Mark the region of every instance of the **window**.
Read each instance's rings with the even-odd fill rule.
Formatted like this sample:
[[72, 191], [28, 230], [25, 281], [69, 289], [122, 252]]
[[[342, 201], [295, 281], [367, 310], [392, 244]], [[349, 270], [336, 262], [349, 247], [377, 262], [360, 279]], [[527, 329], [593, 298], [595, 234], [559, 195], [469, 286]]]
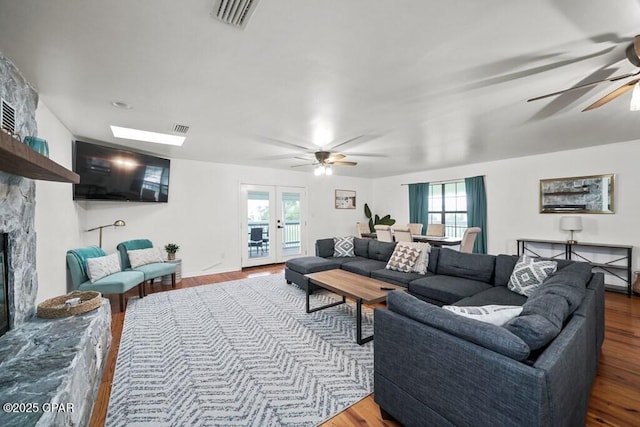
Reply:
[[432, 224], [445, 224], [445, 236], [456, 237], [461, 238], [467, 226], [467, 211], [466, 190], [464, 181], [458, 181], [445, 183], [429, 185], [429, 203], [428, 222]]

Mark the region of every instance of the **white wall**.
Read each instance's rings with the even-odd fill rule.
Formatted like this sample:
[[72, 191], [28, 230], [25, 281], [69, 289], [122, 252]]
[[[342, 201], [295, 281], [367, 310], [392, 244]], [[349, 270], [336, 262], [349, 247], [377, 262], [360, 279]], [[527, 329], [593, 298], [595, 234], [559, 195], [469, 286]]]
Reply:
[[[113, 252], [119, 242], [137, 238], [148, 238], [161, 248], [170, 241], [181, 246], [177, 256], [183, 260], [183, 276], [189, 276], [240, 269], [242, 248], [240, 242], [240, 184], [251, 184], [307, 187], [308, 215], [308, 251], [313, 253], [315, 239], [337, 235], [354, 235], [355, 223], [364, 219], [362, 204], [371, 198], [371, 181], [367, 179], [340, 177], [335, 175], [328, 177], [316, 177], [309, 173], [173, 159], [171, 165], [169, 203], [136, 203], [83, 201], [76, 203], [84, 209], [83, 229], [111, 223], [118, 219], [123, 219], [127, 225], [119, 228], [106, 228], [103, 232], [103, 248], [108, 252]], [[357, 190], [358, 206], [357, 210], [335, 210], [334, 205], [334, 189]], [[98, 231], [83, 233], [82, 240], [85, 245], [98, 244]]]
[[539, 179], [615, 173], [615, 214], [581, 214], [583, 221], [583, 230], [576, 233], [576, 240], [586, 242], [628, 245], [634, 245], [634, 270], [640, 267], [640, 233], [638, 229], [638, 213], [640, 209], [640, 200], [636, 187], [640, 181], [640, 170], [637, 160], [640, 156], [640, 142], [636, 141], [568, 151], [482, 163], [373, 180], [375, 211], [389, 213], [401, 223], [407, 222], [409, 216], [408, 199], [408, 187], [399, 184], [452, 180], [484, 174], [487, 194], [488, 216], [488, 252], [493, 254], [502, 253], [516, 253], [516, 238], [533, 238], [563, 240], [568, 238], [567, 233], [559, 229], [560, 214], [539, 214]]
[[[72, 200], [72, 185], [68, 183], [51, 182], [37, 180], [36, 185], [35, 225], [37, 242], [36, 257], [36, 263], [38, 278], [38, 294], [36, 300], [36, 304], [44, 300], [67, 293], [66, 274], [66, 250], [80, 246], [80, 219], [81, 213], [76, 205]], [[69, 132], [41, 101], [36, 111], [36, 119], [38, 126], [38, 136], [47, 140], [49, 145], [50, 158], [68, 169], [72, 169], [72, 157], [71, 146], [72, 136]]]

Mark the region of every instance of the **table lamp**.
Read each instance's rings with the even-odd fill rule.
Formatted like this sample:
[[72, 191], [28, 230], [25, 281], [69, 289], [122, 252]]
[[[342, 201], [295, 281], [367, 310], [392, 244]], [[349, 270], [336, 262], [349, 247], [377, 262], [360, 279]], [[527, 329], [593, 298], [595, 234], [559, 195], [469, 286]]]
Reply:
[[116, 220], [113, 224], [109, 224], [92, 228], [87, 230], [87, 232], [92, 231], [99, 229], [99, 246], [102, 247], [102, 229], [108, 227], [116, 227], [125, 226], [126, 224], [124, 220]]
[[560, 228], [565, 231], [570, 231], [570, 237], [567, 243], [570, 244], [575, 244], [578, 242], [574, 238], [574, 231], [578, 231], [582, 230], [582, 218], [577, 216], [565, 216], [560, 218]]

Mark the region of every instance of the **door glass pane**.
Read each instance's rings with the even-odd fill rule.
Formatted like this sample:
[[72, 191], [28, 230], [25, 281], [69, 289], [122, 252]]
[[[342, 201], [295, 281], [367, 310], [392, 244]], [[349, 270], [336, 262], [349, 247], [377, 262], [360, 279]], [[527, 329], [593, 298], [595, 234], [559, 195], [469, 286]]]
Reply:
[[248, 218], [247, 222], [248, 244], [248, 254], [249, 258], [265, 257], [269, 256], [269, 193], [258, 191], [248, 191], [247, 196], [247, 208]]
[[283, 222], [282, 237], [282, 255], [287, 256], [301, 254], [301, 231], [300, 194], [296, 192], [283, 192], [281, 197]]

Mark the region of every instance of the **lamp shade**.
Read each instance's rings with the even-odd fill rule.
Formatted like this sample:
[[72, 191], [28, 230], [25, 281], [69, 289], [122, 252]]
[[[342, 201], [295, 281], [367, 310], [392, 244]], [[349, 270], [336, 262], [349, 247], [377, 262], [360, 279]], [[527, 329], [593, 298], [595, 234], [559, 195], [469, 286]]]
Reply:
[[582, 230], [582, 218], [577, 216], [566, 216], [560, 218], [560, 229], [567, 231], [577, 231]]

